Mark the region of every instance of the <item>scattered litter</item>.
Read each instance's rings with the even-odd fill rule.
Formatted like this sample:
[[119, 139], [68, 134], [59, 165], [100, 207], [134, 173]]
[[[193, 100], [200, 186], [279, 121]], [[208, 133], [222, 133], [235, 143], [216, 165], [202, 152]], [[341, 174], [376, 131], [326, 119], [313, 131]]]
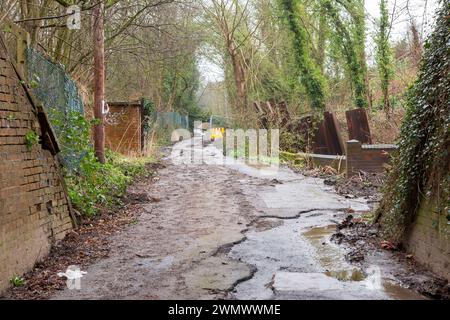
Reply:
[[78, 267], [74, 266], [69, 266], [66, 271], [65, 273], [57, 273], [58, 277], [64, 277], [68, 279], [69, 280], [73, 280], [80, 279], [85, 275], [88, 273], [85, 271], [80, 271], [82, 270]]

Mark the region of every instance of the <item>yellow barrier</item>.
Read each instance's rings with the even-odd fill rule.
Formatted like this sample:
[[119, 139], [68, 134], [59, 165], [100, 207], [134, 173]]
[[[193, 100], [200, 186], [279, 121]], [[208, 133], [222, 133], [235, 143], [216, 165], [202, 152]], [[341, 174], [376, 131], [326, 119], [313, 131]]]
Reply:
[[217, 139], [223, 139], [224, 133], [225, 133], [225, 129], [223, 128], [212, 128], [211, 131], [211, 141], [215, 141]]

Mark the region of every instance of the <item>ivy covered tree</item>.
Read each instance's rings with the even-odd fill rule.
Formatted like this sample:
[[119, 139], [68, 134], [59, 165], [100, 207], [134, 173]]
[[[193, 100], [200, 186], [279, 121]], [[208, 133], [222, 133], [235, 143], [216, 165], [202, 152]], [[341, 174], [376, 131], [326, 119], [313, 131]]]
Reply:
[[200, 84], [200, 74], [198, 70], [198, 66], [197, 61], [194, 56], [186, 57], [182, 65], [180, 64], [175, 67], [173, 65], [164, 70], [163, 87], [164, 88], [163, 101], [167, 111], [175, 111], [184, 114], [189, 114], [189, 112], [197, 107], [197, 94]]
[[330, 43], [334, 45], [343, 61], [344, 67], [351, 86], [356, 107], [367, 107], [368, 103], [367, 94], [367, 72], [365, 51], [366, 29], [365, 21], [364, 0], [326, 0], [309, 2], [300, 0], [281, 0], [281, 4], [287, 25], [292, 35], [293, 50], [295, 55], [299, 76], [307, 94], [311, 101], [313, 106], [324, 106], [326, 96], [328, 75], [325, 66]]
[[450, 220], [450, 111], [449, 103], [450, 99], [450, 56], [449, 52], [450, 34], [450, 7], [447, 2], [443, 1], [437, 15], [437, 25], [425, 46], [425, 50], [417, 82], [410, 89], [407, 104], [407, 114], [402, 127], [398, 153], [394, 162], [394, 169], [391, 173], [384, 192], [384, 198], [378, 211], [377, 220], [382, 223], [385, 236], [391, 240], [397, 242], [404, 240], [408, 229], [420, 210], [426, 210], [433, 212], [439, 216], [439, 221], [446, 221], [441, 226], [445, 228]]
[[[365, 43], [365, 24], [364, 1], [358, 0], [337, 1], [323, 0], [324, 13], [328, 15], [331, 26], [330, 28], [335, 30], [332, 35], [333, 39], [337, 44], [344, 59], [352, 87], [356, 107], [367, 107], [367, 96]], [[344, 19], [342, 12], [349, 16], [349, 19]]]
[[387, 0], [380, 0], [380, 17], [377, 35], [375, 40], [376, 40], [377, 49], [376, 50], [376, 58], [377, 64], [380, 80], [381, 89], [383, 96], [383, 107], [387, 114], [389, 114], [391, 110], [389, 95], [389, 87], [393, 72], [392, 71], [392, 53], [389, 40], [390, 28], [389, 17], [389, 13], [387, 7]]
[[311, 56], [310, 49], [310, 44], [307, 31], [301, 23], [301, 17], [303, 8], [300, 0], [280, 0], [282, 11], [288, 27], [292, 34], [292, 41], [298, 75], [302, 84], [304, 87], [313, 109], [325, 109], [326, 95], [326, 80], [322, 73], [320, 68]]

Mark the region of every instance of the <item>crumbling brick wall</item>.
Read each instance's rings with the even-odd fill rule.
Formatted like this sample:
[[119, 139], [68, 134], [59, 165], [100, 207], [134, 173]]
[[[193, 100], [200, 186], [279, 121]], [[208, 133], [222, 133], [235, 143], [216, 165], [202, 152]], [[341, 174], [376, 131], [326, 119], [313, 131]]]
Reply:
[[107, 117], [107, 124], [105, 129], [106, 143], [106, 147], [113, 151], [126, 155], [138, 155], [142, 152], [143, 144], [143, 134], [142, 130], [143, 114], [143, 108], [141, 103], [133, 103], [120, 102], [116, 103], [109, 103], [109, 107], [110, 111]]
[[32, 145], [30, 149], [26, 143], [26, 134], [32, 131], [41, 136], [43, 130], [35, 109], [22, 83], [4, 49], [0, 44], [0, 292], [8, 287], [10, 279], [15, 275], [20, 275], [31, 269], [35, 263], [47, 255], [53, 243], [63, 238], [72, 227], [68, 204], [67, 195], [60, 179], [59, 166], [56, 158], [39, 143]]
[[357, 174], [361, 171], [371, 173], [380, 173], [385, 171], [385, 167], [390, 161], [390, 154], [398, 148], [394, 145], [362, 145], [358, 140], [352, 140], [347, 142], [347, 150], [346, 154], [347, 164], [347, 175], [350, 176]]

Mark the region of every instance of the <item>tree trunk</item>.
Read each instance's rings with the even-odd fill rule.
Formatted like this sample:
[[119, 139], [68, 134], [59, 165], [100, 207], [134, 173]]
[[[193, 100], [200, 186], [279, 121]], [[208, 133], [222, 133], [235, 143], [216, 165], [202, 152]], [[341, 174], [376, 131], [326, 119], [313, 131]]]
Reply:
[[230, 57], [232, 62], [234, 79], [235, 81], [237, 97], [237, 106], [239, 111], [241, 112], [245, 111], [246, 107], [248, 103], [246, 78], [245, 69], [243, 64], [242, 59], [236, 51], [233, 44], [230, 44], [229, 49]]
[[105, 81], [105, 76], [104, 37], [104, 19], [103, 15], [104, 9], [104, 5], [101, 1], [94, 10], [94, 115], [98, 122], [94, 127], [94, 139], [95, 153], [100, 163], [105, 164], [105, 154], [104, 150], [105, 148], [104, 117]]

